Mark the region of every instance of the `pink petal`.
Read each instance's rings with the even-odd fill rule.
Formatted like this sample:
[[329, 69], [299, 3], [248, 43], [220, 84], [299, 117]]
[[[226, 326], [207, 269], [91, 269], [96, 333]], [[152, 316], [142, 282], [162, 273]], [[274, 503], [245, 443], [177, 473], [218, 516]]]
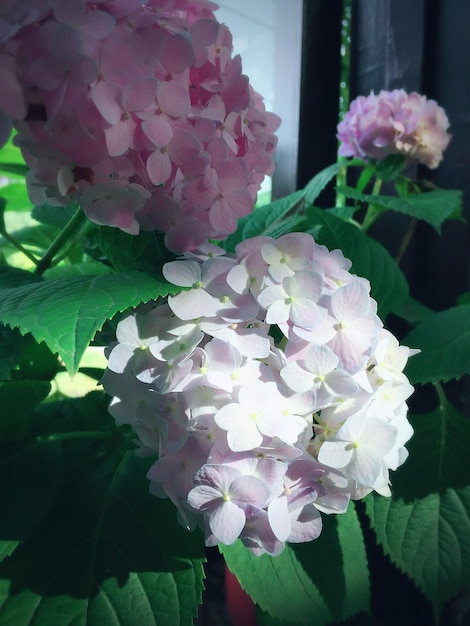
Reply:
[[121, 107], [117, 104], [117, 99], [119, 91], [117, 86], [115, 84], [108, 81], [100, 81], [91, 89], [91, 98], [104, 119], [111, 124], [116, 124], [121, 118], [123, 111]]
[[156, 115], [150, 119], [143, 122], [141, 126], [144, 133], [153, 144], [158, 147], [168, 146], [173, 136], [173, 130], [170, 124], [163, 116]]
[[170, 81], [160, 82], [157, 87], [156, 94], [157, 102], [162, 112], [171, 117], [179, 118], [180, 117], [187, 117], [191, 111], [191, 104], [188, 90], [179, 85], [175, 84]]
[[157, 82], [155, 78], [151, 77], [142, 77], [133, 80], [127, 84], [122, 96], [123, 108], [126, 111], [141, 111], [151, 105], [155, 97]]
[[149, 177], [153, 184], [157, 186], [166, 182], [170, 178], [172, 170], [172, 165], [168, 153], [161, 150], [162, 149], [157, 149], [148, 157], [146, 166]]
[[290, 534], [292, 529], [291, 520], [289, 515], [286, 496], [282, 496], [270, 502], [268, 509], [268, 517], [271, 528], [276, 537], [281, 541], [285, 541]]
[[246, 517], [244, 511], [233, 503], [228, 501], [211, 513], [209, 517], [209, 524], [212, 532], [223, 544], [230, 545], [236, 541], [242, 531], [246, 521]]
[[173, 162], [180, 166], [184, 166], [185, 162], [196, 158], [201, 151], [201, 145], [198, 139], [194, 135], [187, 131], [181, 130], [175, 130], [172, 140], [169, 146], [169, 153]]
[[167, 37], [164, 42], [160, 57], [160, 61], [170, 74], [177, 73], [189, 68], [192, 64], [194, 60], [194, 51], [191, 41], [184, 34], [176, 34]]

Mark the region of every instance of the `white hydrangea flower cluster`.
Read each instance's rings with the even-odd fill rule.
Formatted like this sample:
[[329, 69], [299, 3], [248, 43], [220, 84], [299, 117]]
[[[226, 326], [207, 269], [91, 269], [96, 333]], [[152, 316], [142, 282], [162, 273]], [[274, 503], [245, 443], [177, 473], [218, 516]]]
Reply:
[[112, 399], [109, 410], [118, 424], [131, 424], [136, 434], [140, 454], [159, 455], [148, 474], [154, 495], [170, 498], [178, 508], [181, 522], [191, 529], [199, 524], [204, 529], [207, 545], [231, 544], [239, 537], [254, 554], [280, 554], [286, 542], [307, 542], [321, 534], [321, 513], [345, 513], [350, 499], [361, 498], [373, 490], [389, 496], [389, 470], [395, 470], [408, 456], [404, 446], [414, 432], [407, 419], [407, 399], [413, 390], [402, 370], [412, 352], [382, 327], [368, 281], [349, 273], [351, 264], [338, 250], [330, 252], [306, 233], [291, 233], [276, 240], [262, 235], [240, 243], [232, 257], [211, 243], [164, 266], [165, 279], [185, 289], [169, 299], [147, 304], [117, 324], [117, 342], [107, 348], [108, 367], [102, 383]]

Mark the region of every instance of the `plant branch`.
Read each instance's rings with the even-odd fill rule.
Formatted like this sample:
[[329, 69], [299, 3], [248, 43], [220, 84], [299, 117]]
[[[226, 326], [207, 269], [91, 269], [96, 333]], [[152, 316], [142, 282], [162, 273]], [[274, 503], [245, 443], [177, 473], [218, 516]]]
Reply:
[[417, 218], [413, 218], [410, 222], [408, 226], [407, 230], [401, 242], [399, 249], [395, 258], [397, 265], [399, 265], [406, 250], [409, 244], [416, 229], [418, 222]]
[[70, 239], [71, 237], [86, 219], [85, 213], [78, 207], [73, 216], [56, 238], [51, 244], [48, 249], [38, 263], [35, 272], [37, 275], [41, 275], [52, 265], [55, 256]]

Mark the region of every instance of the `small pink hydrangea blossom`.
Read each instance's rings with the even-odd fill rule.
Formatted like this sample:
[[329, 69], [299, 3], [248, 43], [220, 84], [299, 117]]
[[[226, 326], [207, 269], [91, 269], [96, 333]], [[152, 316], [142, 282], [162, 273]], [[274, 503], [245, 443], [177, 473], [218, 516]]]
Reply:
[[[401, 345], [382, 325], [367, 281], [349, 273], [349, 262], [339, 253], [317, 245], [309, 234], [293, 233], [276, 240], [263, 236], [242, 242], [233, 256], [210, 244], [164, 265], [164, 277], [185, 290], [161, 304], [146, 305], [117, 324], [117, 341], [106, 350], [109, 363], [102, 383], [112, 398], [109, 410], [118, 423], [130, 424], [136, 435], [140, 454], [159, 454], [148, 474], [153, 495], [170, 498], [178, 508], [181, 522], [188, 527], [201, 526], [208, 546], [233, 543], [238, 537], [253, 554], [279, 555], [287, 542], [313, 541], [322, 531], [322, 514], [344, 513], [351, 499], [358, 499], [373, 491], [385, 495], [390, 494], [389, 474], [407, 458], [406, 444], [414, 432], [407, 418], [407, 400], [413, 390], [402, 370], [413, 351]], [[269, 331], [277, 326], [276, 332], [284, 335], [283, 348], [276, 346]]]
[[444, 110], [433, 100], [429, 100], [424, 96], [414, 92], [409, 94], [400, 89], [391, 91], [382, 90], [377, 95], [372, 92], [369, 96], [360, 96], [353, 101], [343, 120], [339, 123], [337, 136], [340, 142], [339, 156], [351, 156], [367, 160], [372, 159], [381, 160], [390, 154], [402, 154], [409, 164], [414, 160], [434, 170], [442, 160], [442, 154], [452, 137], [448, 132], [449, 122]]

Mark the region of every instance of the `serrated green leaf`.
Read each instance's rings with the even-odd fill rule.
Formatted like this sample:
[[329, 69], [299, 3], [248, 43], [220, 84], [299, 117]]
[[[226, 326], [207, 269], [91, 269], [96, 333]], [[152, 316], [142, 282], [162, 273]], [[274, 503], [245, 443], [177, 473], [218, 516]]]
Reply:
[[353, 159], [345, 162], [340, 161], [331, 165], [317, 173], [307, 184], [304, 190], [305, 196], [305, 200], [307, 204], [313, 205], [320, 194], [334, 177], [343, 169], [356, 165], [364, 167], [364, 162], [357, 159]]
[[416, 433], [408, 445], [410, 456], [405, 464], [392, 479], [392, 498], [369, 496], [366, 500], [366, 508], [376, 534], [386, 553], [399, 568], [410, 576], [433, 604], [437, 617], [445, 602], [470, 583], [470, 466], [468, 462], [468, 442], [470, 438], [470, 419], [458, 413], [450, 404], [444, 404], [430, 414], [410, 417]]
[[292, 217], [302, 205], [305, 191], [301, 190], [273, 202], [269, 204], [257, 207], [246, 222], [243, 229], [243, 239], [245, 239], [260, 235], [266, 235], [271, 236], [270, 232], [276, 229], [282, 228], [282, 223], [287, 216]]
[[189, 533], [178, 526], [172, 504], [149, 495], [146, 476], [150, 461], [136, 457], [134, 452], [112, 448], [105, 442], [78, 439], [63, 444], [65, 468], [63, 487], [45, 519], [30, 537], [0, 567], [0, 623], [18, 626], [133, 626], [137, 623], [147, 626], [190, 626], [201, 598], [203, 574], [203, 547], [201, 535]]
[[405, 277], [392, 258], [383, 246], [363, 233], [356, 227], [343, 221], [328, 212], [310, 206], [306, 211], [310, 229], [314, 231], [316, 241], [327, 246], [330, 250], [339, 249], [343, 252], [344, 256], [352, 261], [352, 270], [355, 274], [367, 278], [371, 284], [371, 295], [378, 303], [379, 315], [383, 318], [397, 307], [408, 297], [408, 287]]
[[407, 197], [396, 197], [390, 196], [362, 194], [353, 188], [345, 186], [338, 187], [338, 192], [352, 199], [376, 205], [385, 209], [390, 209], [417, 219], [423, 220], [433, 226], [438, 233], [440, 233], [442, 224], [445, 220], [450, 218], [453, 214], [457, 213], [462, 202], [463, 191], [457, 190], [437, 190]]
[[288, 544], [283, 552], [275, 557], [255, 557], [238, 541], [232, 546], [222, 546], [221, 550], [230, 569], [237, 577], [241, 585], [261, 608], [276, 620], [293, 624], [311, 623], [314, 617], [316, 626], [320, 626], [332, 620], [344, 619], [361, 611], [369, 611], [369, 588], [368, 569], [362, 531], [354, 508], [352, 505], [346, 514], [324, 517], [322, 534], [316, 540], [302, 544]]
[[[221, 550], [229, 568], [237, 577], [242, 587], [261, 608], [277, 619], [293, 621], [298, 624], [310, 623], [313, 614], [317, 625], [322, 626], [330, 620], [331, 614], [318, 589], [309, 576], [291, 545], [287, 545], [283, 552], [274, 558], [265, 554], [261, 556], [253, 556], [238, 539], [232, 546], [222, 546]], [[308, 552], [309, 544], [303, 544], [304, 554]]]
[[96, 331], [100, 329], [105, 321], [117, 313], [141, 303], [156, 299], [160, 296], [177, 293], [180, 289], [150, 275], [138, 272], [129, 272], [107, 276], [84, 276], [45, 281], [3, 291], [0, 303], [0, 321], [13, 327], [18, 327], [22, 333], [30, 332], [38, 342], [44, 341], [53, 353], [58, 352], [67, 368], [73, 375], [77, 370], [81, 357]]
[[459, 378], [465, 374], [470, 373], [470, 303], [437, 313], [431, 314], [410, 333], [403, 342], [407, 345], [414, 348], [418, 348], [422, 351], [413, 357], [409, 362], [406, 369], [406, 373], [412, 384], [443, 381]]
[[238, 220], [238, 226], [236, 231], [227, 237], [227, 239], [220, 244], [228, 252], [233, 252], [235, 248], [242, 240], [260, 235], [270, 236], [275, 238], [301, 227], [304, 223], [303, 217], [298, 214], [303, 205], [303, 200], [304, 192], [301, 190], [268, 204], [257, 206], [251, 214]]

